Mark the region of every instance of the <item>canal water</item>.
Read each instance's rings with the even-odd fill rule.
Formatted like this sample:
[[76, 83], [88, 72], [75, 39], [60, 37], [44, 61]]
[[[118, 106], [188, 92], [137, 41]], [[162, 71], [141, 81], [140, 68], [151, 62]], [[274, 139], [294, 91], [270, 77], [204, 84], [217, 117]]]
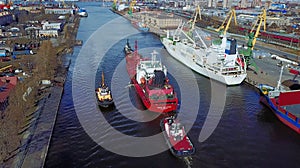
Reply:
[[[271, 111], [259, 103], [259, 95], [255, 89], [244, 83], [238, 86], [226, 87], [212, 81], [190, 70], [169, 56], [162, 46], [159, 37], [150, 33], [141, 33], [134, 29], [129, 22], [112, 12], [108, 8], [102, 7], [100, 2], [77, 3], [81, 7], [85, 7], [90, 15], [86, 18], [82, 18], [78, 32], [77, 39], [83, 40], [85, 46], [75, 47], [73, 55], [67, 56], [71, 63], [65, 86], [65, 90], [61, 102], [46, 162], [44, 167], [111, 167], [115, 168], [132, 167], [172, 167], [177, 168], [188, 167], [182, 160], [174, 157], [167, 148], [166, 142], [161, 134], [159, 123], [163, 116], [145, 110], [134, 89], [130, 86], [124, 59], [123, 48], [128, 38], [132, 48], [137, 40], [140, 52], [144, 55], [149, 55], [154, 49], [159, 53], [157, 59], [161, 59], [168, 69], [168, 76], [180, 100], [179, 117], [188, 130], [188, 134], [196, 149], [196, 153], [193, 157], [192, 167], [299, 167], [300, 136], [278, 121]], [[101, 71], [105, 73], [105, 81], [112, 89], [112, 93], [115, 100], [116, 108], [111, 111], [100, 110], [96, 105], [94, 90], [101, 80]], [[136, 141], [137, 137], [145, 142]], [[113, 32], [120, 29], [121, 31]]]

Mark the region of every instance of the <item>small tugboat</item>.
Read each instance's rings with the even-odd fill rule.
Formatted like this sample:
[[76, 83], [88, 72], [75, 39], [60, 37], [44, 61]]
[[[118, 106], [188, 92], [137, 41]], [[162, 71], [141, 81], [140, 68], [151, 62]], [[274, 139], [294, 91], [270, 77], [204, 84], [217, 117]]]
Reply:
[[104, 74], [102, 71], [102, 81], [101, 86], [98, 86], [100, 87], [96, 89], [96, 93], [98, 101], [98, 103], [99, 107], [104, 108], [112, 107], [114, 106], [114, 102], [112, 97], [111, 92], [108, 86], [106, 84], [105, 86], [104, 78]]
[[282, 85], [281, 84], [281, 80], [283, 68], [283, 66], [282, 66], [278, 83], [276, 88], [272, 86], [265, 84], [259, 84], [258, 87], [260, 91], [260, 102], [261, 102], [273, 111], [273, 112], [279, 120], [289, 127], [294, 130], [299, 134], [300, 134], [300, 90], [292, 90], [284, 89]]
[[135, 51], [133, 51], [127, 40], [127, 43], [124, 48], [124, 50], [126, 57], [126, 67], [132, 83], [138, 95], [142, 101], [145, 107], [149, 110], [155, 112], [163, 113], [170, 112], [177, 110], [178, 104], [178, 99], [176, 94], [172, 85], [169, 84], [169, 80], [167, 77], [167, 69], [160, 61], [156, 60], [156, 52], [154, 51], [151, 59], [143, 58], [137, 51], [137, 42], [135, 45]]
[[192, 143], [188, 137], [185, 131], [184, 126], [179, 122], [180, 121], [173, 116], [172, 117], [168, 117], [161, 120], [160, 126], [171, 152], [174, 156], [181, 158], [189, 157], [195, 153], [195, 149]]

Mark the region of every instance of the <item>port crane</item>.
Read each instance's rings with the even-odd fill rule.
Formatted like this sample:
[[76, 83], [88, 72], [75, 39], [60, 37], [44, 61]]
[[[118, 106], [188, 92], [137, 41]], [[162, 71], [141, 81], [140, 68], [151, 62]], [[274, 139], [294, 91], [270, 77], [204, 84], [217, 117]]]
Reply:
[[131, 15], [134, 11], [134, 7], [137, 2], [136, 0], [133, 0], [130, 2], [128, 14], [130, 14]]
[[[255, 67], [257, 72], [257, 70], [258, 68], [253, 59], [253, 50], [257, 40], [259, 33], [262, 25], [263, 23], [264, 31], [266, 31], [266, 9], [263, 9], [262, 13], [259, 15], [258, 16], [256, 22], [255, 21], [250, 32], [248, 36], [247, 48], [240, 51], [240, 53], [244, 55], [247, 66], [251, 65]], [[256, 31], [254, 31], [255, 29], [256, 27]]]
[[10, 68], [12, 68], [12, 65], [10, 65], [0, 68], [0, 72], [2, 72]]
[[[229, 12], [225, 19], [221, 25], [218, 29], [215, 29], [215, 31], [220, 32], [221, 35], [226, 36], [227, 31], [230, 25], [232, 18], [234, 18], [234, 22], [236, 26], [237, 25], [236, 14], [235, 10], [234, 9], [233, 7]], [[226, 20], [227, 21], [226, 28], [225, 26]]]
[[112, 5], [112, 9], [115, 10], [117, 10], [117, 0], [114, 0]]
[[201, 16], [201, 10], [199, 4], [196, 9], [194, 14], [192, 15], [194, 15], [193, 19], [191, 19], [187, 22], [191, 24], [191, 30], [193, 30], [198, 17], [199, 17], [200, 21], [202, 19]]

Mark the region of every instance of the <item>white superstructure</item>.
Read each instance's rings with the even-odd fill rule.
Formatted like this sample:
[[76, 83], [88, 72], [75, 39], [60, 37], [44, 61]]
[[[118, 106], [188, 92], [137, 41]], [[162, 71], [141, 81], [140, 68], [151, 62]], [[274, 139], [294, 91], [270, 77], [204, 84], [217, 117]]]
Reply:
[[218, 81], [227, 85], [239, 85], [246, 77], [246, 66], [244, 57], [238, 53], [237, 48], [237, 43], [235, 39], [231, 39], [226, 37], [221, 38], [217, 43], [211, 43], [211, 37], [206, 34], [198, 28], [195, 28], [188, 23], [181, 23], [171, 37], [170, 32], [167, 33], [167, 37], [162, 37], [162, 42], [165, 47], [171, 56], [175, 58], [179, 61], [193, 70], [201, 74], [214, 80]]
[[142, 60], [142, 58], [136, 68], [136, 79], [140, 79], [138, 80], [137, 80], [139, 84], [141, 84], [141, 80], [139, 80], [143, 78], [147, 81], [153, 77], [154, 77], [155, 73], [155, 71], [160, 71], [164, 72], [164, 75], [167, 76], [167, 68], [160, 62], [162, 61], [156, 60], [156, 51], [154, 51], [150, 54], [152, 55], [151, 60]]

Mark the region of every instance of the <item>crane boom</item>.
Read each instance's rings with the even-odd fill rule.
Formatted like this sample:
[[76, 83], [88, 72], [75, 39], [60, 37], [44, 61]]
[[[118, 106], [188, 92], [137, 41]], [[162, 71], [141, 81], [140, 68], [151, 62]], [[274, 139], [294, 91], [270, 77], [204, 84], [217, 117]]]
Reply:
[[196, 11], [196, 16], [194, 18], [192, 26], [192, 28], [193, 30], [195, 25], [197, 18], [198, 15], [200, 20], [201, 20], [201, 11], [199, 6], [198, 4]]
[[[253, 42], [252, 40], [252, 45], [251, 50], [255, 49], [254, 48], [255, 43], [260, 31], [262, 23], [264, 23], [264, 31], [266, 31], [266, 11], [264, 8], [262, 14], [258, 16], [256, 23], [257, 24], [258, 22], [256, 33], [255, 31]], [[254, 25], [251, 30], [250, 33], [253, 33], [254, 29], [257, 26], [255, 25]]]
[[0, 72], [2, 72], [9, 68], [12, 68], [12, 65], [10, 65], [0, 68]]
[[199, 16], [200, 21], [202, 19], [201, 16], [201, 10], [199, 5], [198, 5], [195, 11], [194, 15], [194, 19], [190, 19], [189, 22], [190, 24], [191, 22], [191, 30], [193, 30], [195, 26], [195, 24], [197, 20], [198, 16]]
[[[218, 32], [224, 29], [224, 32], [223, 30], [222, 35], [226, 35], [227, 32], [229, 28], [232, 18], [233, 17], [234, 17], [234, 21], [235, 25], [237, 25], [236, 14], [235, 10], [234, 9], [233, 7], [228, 14], [219, 28], [215, 30]], [[227, 23], [225, 29], [224, 28], [225, 23], [227, 20]]]

